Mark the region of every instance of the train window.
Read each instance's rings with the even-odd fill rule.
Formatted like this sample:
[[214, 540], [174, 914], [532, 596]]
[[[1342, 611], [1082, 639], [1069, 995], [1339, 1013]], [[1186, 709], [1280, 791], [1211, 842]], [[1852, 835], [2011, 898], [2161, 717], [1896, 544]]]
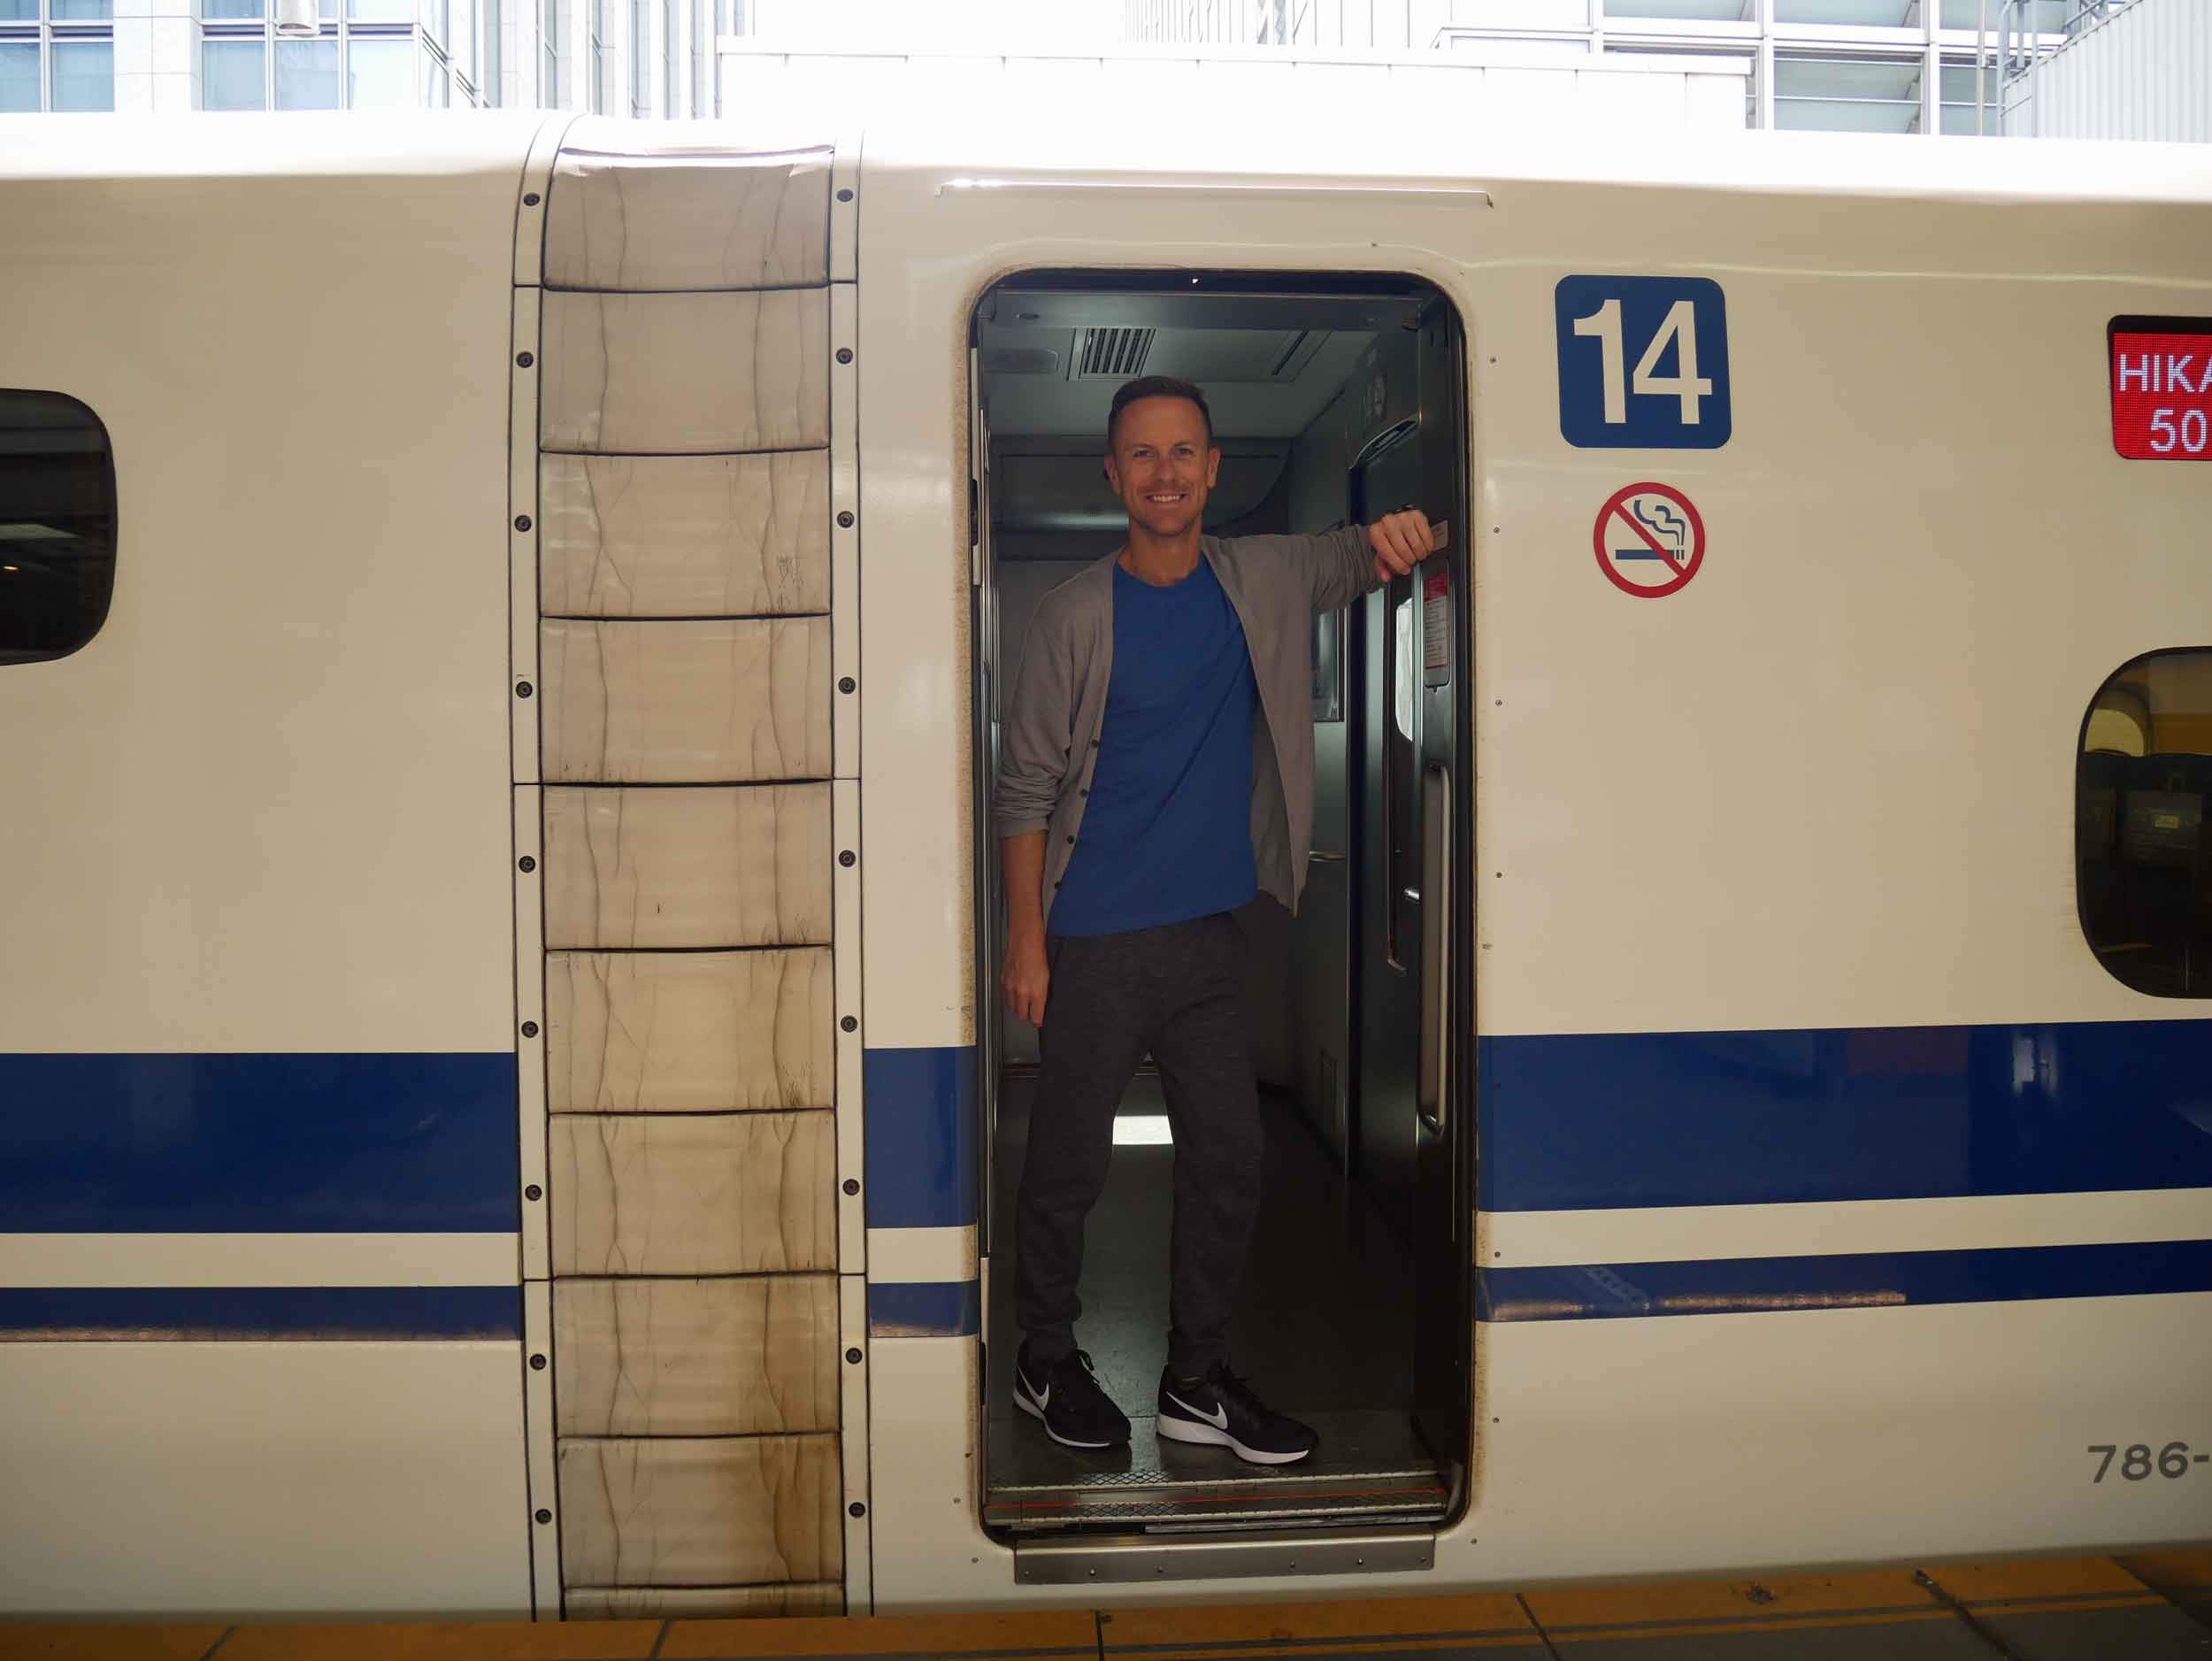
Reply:
[[89, 642], [106, 619], [111, 597], [117, 534], [116, 486], [108, 433], [96, 416], [79, 401], [53, 392], [0, 389], [0, 665], [39, 662], [65, 657]]
[[2140, 992], [2166, 996], [2212, 997], [2212, 835], [2208, 835], [2208, 795], [2212, 795], [2212, 648], [2164, 650], [2133, 659], [2108, 678], [2090, 706], [2083, 725], [2076, 792], [2078, 902], [2082, 927], [2099, 959], [2117, 979]]

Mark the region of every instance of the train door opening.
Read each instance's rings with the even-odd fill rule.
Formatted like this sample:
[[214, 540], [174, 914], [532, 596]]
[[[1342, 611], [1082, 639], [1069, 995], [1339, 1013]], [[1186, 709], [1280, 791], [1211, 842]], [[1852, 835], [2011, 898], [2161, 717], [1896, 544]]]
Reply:
[[[973, 326], [979, 1052], [983, 1102], [987, 1525], [1022, 1542], [1115, 1534], [1164, 1543], [1225, 1533], [1433, 1525], [1458, 1509], [1469, 1468], [1472, 1159], [1463, 1096], [1472, 1067], [1471, 928], [1464, 919], [1470, 789], [1464, 349], [1457, 314], [1437, 292], [1415, 280], [1055, 272], [1010, 278], [983, 296]], [[1122, 545], [1123, 511], [1102, 476], [1106, 411], [1116, 387], [1139, 374], [1174, 374], [1206, 392], [1223, 460], [1205, 520], [1215, 536], [1318, 532], [1417, 506], [1440, 528], [1443, 547], [1417, 571], [1313, 621], [1311, 705], [1317, 773], [1309, 875], [1296, 916], [1264, 895], [1237, 915], [1248, 942], [1245, 1021], [1267, 1129], [1266, 1194], [1232, 1337], [1234, 1363], [1271, 1405], [1315, 1426], [1321, 1443], [1306, 1462], [1274, 1468], [1155, 1437], [1150, 1420], [1166, 1343], [1172, 1146], [1158, 1078], [1148, 1060], [1118, 1109], [1112, 1174], [1087, 1228], [1079, 1340], [1134, 1428], [1130, 1447], [1090, 1454], [1054, 1444], [1012, 1402], [1014, 1207], [1037, 1083], [1037, 1031], [1003, 1011], [995, 988], [1006, 922], [996, 840], [987, 814], [1002, 720], [1030, 620], [1045, 593]]]

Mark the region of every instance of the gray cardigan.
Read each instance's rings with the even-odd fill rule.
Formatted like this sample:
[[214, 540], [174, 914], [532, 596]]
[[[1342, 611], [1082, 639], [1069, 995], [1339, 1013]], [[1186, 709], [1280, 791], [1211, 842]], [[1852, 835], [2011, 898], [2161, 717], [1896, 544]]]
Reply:
[[[1377, 586], [1366, 531], [1356, 525], [1317, 536], [1272, 535], [1202, 540], [1202, 549], [1241, 623], [1257, 686], [1261, 715], [1254, 737], [1251, 838], [1260, 887], [1294, 911], [1306, 875], [1312, 818], [1311, 619], [1340, 608]], [[1100, 560], [1049, 592], [1039, 605], [1024, 649], [1003, 731], [993, 813], [1001, 839], [1045, 831], [1044, 907], [1048, 928], [1052, 901], [1077, 844], [1102, 727], [1111, 669], [1113, 575], [1118, 554]]]

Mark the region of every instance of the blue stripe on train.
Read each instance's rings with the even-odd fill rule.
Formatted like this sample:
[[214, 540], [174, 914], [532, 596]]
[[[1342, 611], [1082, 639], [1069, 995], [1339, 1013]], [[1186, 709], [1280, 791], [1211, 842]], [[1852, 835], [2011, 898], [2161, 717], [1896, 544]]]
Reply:
[[870, 1334], [880, 1338], [928, 1336], [973, 1335], [980, 1330], [979, 1281], [971, 1280], [958, 1282], [899, 1282], [871, 1283], [866, 1289]]
[[512, 1232], [519, 1227], [516, 1059], [511, 1053], [268, 1054], [0, 1054], [0, 1230], [32, 1233], [162, 1232]]
[[2184, 1242], [1581, 1265], [1479, 1271], [1477, 1318], [1490, 1321], [1600, 1319], [1901, 1306], [2205, 1292], [2212, 1289], [2212, 1239]]
[[521, 1333], [521, 1292], [518, 1287], [349, 1287], [342, 1288], [0, 1288], [0, 1341], [89, 1340], [238, 1341], [517, 1340]]
[[866, 1222], [871, 1228], [959, 1227], [977, 1221], [975, 1051], [972, 1046], [866, 1049], [864, 1060]]
[[1491, 1211], [1627, 1208], [2212, 1187], [2212, 1019], [2105, 1023], [1491, 1037], [1479, 1043], [1480, 1207]]
[[[1496, 1037], [1479, 1043], [1480, 1205], [1497, 1211], [1672, 1206], [2212, 1186], [2212, 1020]], [[514, 1057], [503, 1052], [467, 1054], [0, 1055], [0, 1229], [27, 1232], [510, 1232], [519, 1227]], [[871, 1227], [958, 1227], [976, 1220], [975, 1051], [963, 1045], [865, 1051], [867, 1215]]]

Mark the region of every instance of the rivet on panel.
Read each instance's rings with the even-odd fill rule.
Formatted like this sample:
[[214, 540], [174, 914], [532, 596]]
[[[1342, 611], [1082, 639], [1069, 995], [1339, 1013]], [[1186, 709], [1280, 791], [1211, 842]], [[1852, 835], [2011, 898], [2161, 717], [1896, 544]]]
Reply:
[[524, 206], [534, 207], [539, 204], [541, 201], [541, 196], [535, 192], [528, 192], [522, 198]]
[[533, 873], [536, 868], [536, 862], [534, 857], [525, 855], [518, 862], [518, 870], [526, 873]]
[[849, 1365], [858, 1365], [863, 1357], [863, 1351], [858, 1347], [851, 1347], [845, 1351], [845, 1358]]
[[529, 1359], [529, 1365], [533, 1371], [543, 1371], [548, 1364], [546, 1356], [542, 1354], [533, 1354]]
[[836, 522], [841, 527], [850, 528], [855, 522], [855, 516], [849, 509], [839, 512], [836, 517]]
[[854, 359], [854, 353], [850, 348], [839, 348], [835, 354], [836, 361], [841, 365], [850, 365]]
[[539, 1185], [532, 1184], [526, 1187], [524, 1196], [526, 1200], [536, 1203], [543, 1197], [543, 1190]]
[[549, 1509], [541, 1508], [534, 1512], [535, 1521], [541, 1525], [550, 1524], [553, 1519], [552, 1512]]
[[848, 1178], [841, 1185], [843, 1193], [849, 1196], [856, 1196], [860, 1190], [860, 1185], [857, 1180]]
[[516, 694], [518, 697], [526, 699], [533, 696], [534, 688], [532, 683], [526, 681], [516, 683]]
[[858, 1023], [856, 1017], [845, 1016], [840, 1022], [841, 1029], [848, 1034], [856, 1031]]
[[518, 532], [527, 532], [533, 527], [533, 522], [528, 515], [520, 515], [514, 519], [514, 528]]
[[863, 1503], [855, 1501], [849, 1507], [849, 1514], [855, 1519], [863, 1518], [866, 1513], [866, 1507]]
[[856, 863], [856, 855], [851, 850], [841, 850], [838, 857], [838, 862], [841, 867], [850, 868]]
[[516, 361], [518, 365], [526, 368], [533, 366], [534, 360], [534, 354], [526, 350], [518, 354]]
[[849, 188], [839, 189], [836, 193], [836, 199], [841, 203], [850, 203], [854, 198], [854, 192]]
[[854, 678], [849, 676], [841, 678], [838, 683], [838, 690], [842, 694], [849, 695], [856, 691], [856, 683]]
[[537, 1035], [539, 1029], [538, 1024], [534, 1021], [524, 1021], [520, 1027], [521, 1034], [526, 1038], [534, 1037]]

